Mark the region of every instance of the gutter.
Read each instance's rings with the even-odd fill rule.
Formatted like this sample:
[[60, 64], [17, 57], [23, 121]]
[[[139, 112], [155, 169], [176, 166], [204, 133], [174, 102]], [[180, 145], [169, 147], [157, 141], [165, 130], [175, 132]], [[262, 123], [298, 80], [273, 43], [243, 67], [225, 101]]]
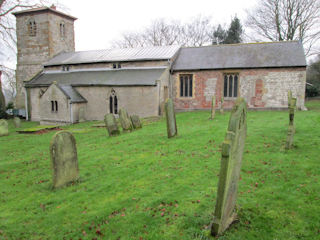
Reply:
[[71, 124], [73, 124], [73, 120], [72, 107], [72, 103], [69, 99], [70, 111], [70, 118]]

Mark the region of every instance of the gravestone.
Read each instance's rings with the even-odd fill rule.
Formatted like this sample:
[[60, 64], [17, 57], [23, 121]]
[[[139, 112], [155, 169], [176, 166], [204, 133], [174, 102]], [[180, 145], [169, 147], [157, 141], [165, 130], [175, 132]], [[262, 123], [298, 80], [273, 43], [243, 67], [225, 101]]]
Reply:
[[5, 136], [9, 135], [8, 124], [6, 120], [2, 119], [0, 119], [0, 138], [1, 136]]
[[168, 98], [165, 104], [166, 124], [167, 122], [167, 132], [168, 138], [169, 138], [173, 137], [177, 135], [177, 130], [176, 119], [174, 105], [172, 99]]
[[224, 114], [224, 110], [223, 105], [224, 101], [224, 97], [221, 97], [220, 108], [220, 113], [223, 114]]
[[110, 114], [106, 114], [104, 118], [105, 124], [106, 127], [108, 132], [109, 136], [115, 136], [120, 134], [120, 131], [117, 124], [115, 117], [112, 113], [108, 113]]
[[123, 129], [123, 131], [132, 131], [133, 128], [132, 125], [131, 119], [130, 119], [128, 114], [125, 109], [120, 109], [119, 112], [119, 117], [121, 125]]
[[295, 132], [294, 119], [295, 110], [296, 106], [296, 98], [292, 98], [292, 96], [289, 103], [289, 125], [288, 129], [287, 138], [285, 149], [287, 150], [291, 148], [292, 148], [293, 140]]
[[51, 141], [50, 146], [50, 154], [53, 170], [53, 187], [56, 188], [64, 186], [69, 183], [77, 181], [79, 178], [79, 174], [76, 143], [74, 136], [70, 132], [66, 131], [60, 131], [54, 135]]
[[290, 107], [290, 105], [292, 97], [292, 92], [290, 89], [288, 92], [288, 107]]
[[223, 233], [236, 218], [235, 207], [237, 195], [242, 159], [244, 149], [247, 130], [246, 118], [247, 112], [246, 102], [242, 98], [238, 98], [235, 105], [232, 110], [226, 135], [222, 147], [221, 167], [220, 169], [218, 189], [217, 196], [217, 200], [214, 213], [214, 217], [211, 229], [211, 234], [215, 236]]
[[138, 129], [142, 128], [142, 125], [140, 119], [138, 115], [133, 115], [129, 118], [131, 118], [131, 121], [134, 129]]
[[210, 119], [212, 119], [213, 120], [215, 116], [215, 109], [216, 103], [215, 96], [212, 97], [211, 108], [211, 115]]
[[21, 126], [21, 121], [19, 117], [14, 117], [13, 122], [15, 126], [15, 128], [20, 128]]
[[84, 122], [85, 122], [85, 111], [84, 107], [80, 107], [82, 108], [79, 108], [79, 123]]

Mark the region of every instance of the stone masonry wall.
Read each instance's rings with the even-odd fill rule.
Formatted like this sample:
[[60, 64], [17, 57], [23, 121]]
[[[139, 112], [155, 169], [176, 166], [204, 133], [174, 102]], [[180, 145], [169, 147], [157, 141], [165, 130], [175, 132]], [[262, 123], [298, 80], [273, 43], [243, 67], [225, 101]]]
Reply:
[[[23, 91], [23, 82], [29, 80], [43, 69], [43, 64], [56, 54], [62, 51], [74, 51], [74, 38], [73, 21], [68, 18], [64, 18], [50, 12], [31, 12], [28, 14], [16, 15], [17, 48], [17, 65], [16, 74], [17, 94], [15, 104], [17, 108], [25, 108], [25, 99]], [[28, 23], [31, 19], [35, 21], [37, 27], [35, 36], [29, 36], [28, 27]], [[64, 20], [66, 27], [66, 38], [61, 40], [60, 33], [60, 22]]]
[[[306, 68], [277, 68], [272, 69], [233, 70], [228, 71], [214, 70], [182, 72], [177, 72], [172, 75], [172, 94], [175, 100], [175, 106], [177, 110], [210, 109], [211, 96], [216, 95], [216, 103], [217, 109], [220, 105], [220, 101], [223, 94], [223, 78], [225, 73], [238, 73], [240, 82], [239, 81], [238, 95], [246, 100], [249, 108], [287, 108], [287, 96], [288, 90], [292, 90], [293, 96], [297, 97], [297, 107], [303, 110], [304, 106], [306, 75]], [[193, 74], [193, 97], [180, 97], [179, 94], [180, 85], [179, 74]], [[224, 107], [227, 108], [232, 108], [235, 98], [231, 99], [225, 98]]]

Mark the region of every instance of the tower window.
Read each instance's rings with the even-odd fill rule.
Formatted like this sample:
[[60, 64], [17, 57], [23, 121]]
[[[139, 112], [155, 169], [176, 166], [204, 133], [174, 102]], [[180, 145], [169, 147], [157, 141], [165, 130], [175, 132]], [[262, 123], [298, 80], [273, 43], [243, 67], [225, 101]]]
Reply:
[[65, 24], [66, 23], [62, 22], [60, 24], [60, 37], [63, 38], [65, 37]]
[[70, 67], [69, 69], [69, 66], [67, 66], [63, 65], [62, 67], [62, 71], [69, 71]]
[[36, 20], [31, 19], [30, 21], [29, 19], [28, 26], [28, 30], [29, 36], [36, 36], [37, 29], [37, 25], [35, 21]]
[[119, 63], [113, 63], [113, 69], [120, 69], [121, 68], [121, 64]]

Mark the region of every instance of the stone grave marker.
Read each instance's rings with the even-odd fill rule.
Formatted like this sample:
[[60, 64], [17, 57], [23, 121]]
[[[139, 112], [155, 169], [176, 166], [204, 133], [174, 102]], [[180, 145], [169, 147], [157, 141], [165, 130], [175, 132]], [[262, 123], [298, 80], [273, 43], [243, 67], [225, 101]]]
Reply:
[[172, 99], [168, 98], [165, 104], [165, 112], [166, 116], [167, 130], [168, 138], [169, 138], [176, 136], [178, 134], [177, 131], [176, 119], [174, 105]]
[[6, 120], [2, 119], [0, 119], [0, 138], [1, 136], [5, 136], [9, 135], [8, 122]]
[[20, 128], [21, 126], [21, 121], [19, 117], [14, 117], [13, 122], [15, 126], [15, 128]]
[[291, 96], [289, 104], [289, 124], [287, 138], [285, 149], [287, 150], [291, 148], [292, 148], [293, 140], [295, 132], [294, 119], [295, 110], [296, 106], [296, 98], [292, 98]]
[[76, 142], [74, 137], [71, 132], [65, 131], [58, 131], [53, 137], [50, 144], [50, 154], [53, 170], [53, 187], [58, 188], [66, 185], [69, 183], [77, 181], [79, 178], [79, 174], [77, 154]]
[[115, 117], [112, 113], [108, 113], [110, 114], [106, 114], [104, 118], [105, 124], [106, 127], [108, 132], [109, 136], [115, 136], [120, 134], [120, 131], [117, 124]]
[[211, 115], [210, 119], [213, 120], [215, 116], [215, 112], [216, 102], [215, 96], [212, 96], [211, 109]]
[[292, 92], [290, 89], [288, 92], [288, 107], [290, 107], [290, 105], [292, 97]]
[[85, 122], [85, 111], [84, 107], [80, 107], [79, 110], [79, 123], [84, 122]]
[[240, 174], [243, 153], [244, 149], [247, 130], [246, 118], [247, 114], [247, 109], [245, 100], [241, 98], [238, 98], [234, 107], [233, 108], [230, 116], [229, 123], [225, 139], [222, 145], [222, 150], [221, 165], [219, 177], [218, 189], [213, 222], [211, 228], [211, 234], [215, 236], [223, 233], [236, 218], [235, 207], [237, 197], [238, 185]]
[[221, 97], [220, 108], [220, 113], [223, 114], [224, 114], [224, 106], [223, 105], [224, 101], [224, 97]]
[[131, 118], [131, 121], [134, 129], [138, 129], [142, 128], [142, 125], [140, 119], [138, 115], [133, 115], [129, 118]]
[[129, 116], [125, 109], [120, 109], [119, 112], [119, 117], [121, 125], [123, 129], [123, 131], [132, 131], [133, 128], [131, 120], [129, 117]]

